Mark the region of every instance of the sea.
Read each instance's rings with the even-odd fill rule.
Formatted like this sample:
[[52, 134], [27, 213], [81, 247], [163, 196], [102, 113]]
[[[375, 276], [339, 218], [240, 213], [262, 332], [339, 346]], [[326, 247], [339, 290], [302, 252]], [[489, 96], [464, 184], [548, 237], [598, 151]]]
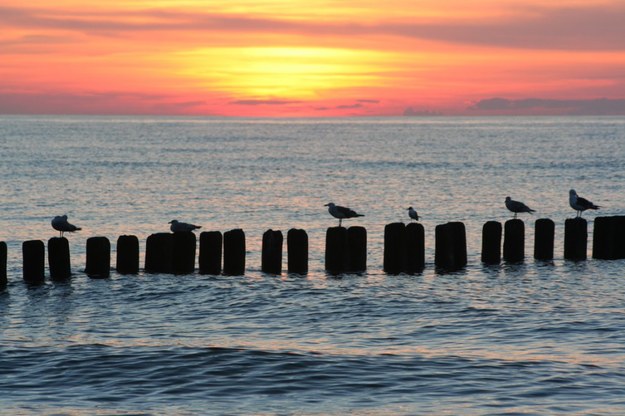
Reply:
[[[625, 260], [596, 260], [591, 257], [593, 221], [597, 216], [625, 215], [625, 117], [433, 117], [294, 119], [104, 116], [0, 116], [0, 240], [8, 244], [8, 286], [0, 294], [0, 415], [480, 415], [625, 415]], [[198, 224], [205, 231], [245, 230], [247, 246], [244, 276], [147, 274], [121, 275], [113, 270], [109, 279], [93, 279], [84, 274], [86, 238], [108, 236], [114, 255], [117, 236], [131, 234], [140, 238], [142, 268], [147, 235], [168, 231], [171, 219]], [[55, 215], [65, 215], [83, 230], [69, 235], [73, 277], [65, 282], [50, 281], [34, 286], [23, 283], [21, 243], [58, 236], [49, 223]], [[332, 276], [324, 271], [325, 230], [338, 224], [323, 205], [333, 201], [365, 215], [343, 223], [367, 228], [367, 272]], [[530, 205], [537, 213], [520, 215], [526, 226], [525, 262], [487, 266], [480, 262], [482, 226], [488, 221], [504, 222], [513, 216], [503, 205], [506, 195]], [[408, 221], [408, 206], [416, 207], [425, 230], [425, 270], [415, 275], [388, 275], [383, 272], [384, 225]], [[262, 234], [269, 229], [286, 231], [292, 228], [305, 229], [309, 234], [310, 258], [308, 275], [269, 275], [260, 271]], [[465, 222], [469, 265], [451, 274], [434, 268], [434, 227], [452, 221]], [[584, 212], [589, 232], [588, 261], [571, 261], [563, 259], [564, 221], [577, 215], [568, 204], [569, 188], [602, 207], [598, 212]], [[546, 262], [533, 259], [534, 221], [550, 217], [555, 223], [555, 259]]]

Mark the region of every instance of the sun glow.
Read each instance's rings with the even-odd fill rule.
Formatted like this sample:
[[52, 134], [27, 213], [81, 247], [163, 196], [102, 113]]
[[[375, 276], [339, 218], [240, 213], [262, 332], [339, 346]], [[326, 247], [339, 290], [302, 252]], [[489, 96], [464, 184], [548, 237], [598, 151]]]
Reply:
[[221, 48], [201, 49], [180, 54], [179, 63], [185, 67], [181, 71], [181, 76], [194, 78], [201, 87], [214, 91], [218, 90], [238, 98], [245, 97], [259, 98], [280, 97], [284, 99], [298, 100], [315, 99], [327, 92], [337, 89], [355, 88], [373, 84], [381, 79], [378, 62], [389, 59], [389, 54], [376, 51], [353, 50], [334, 48], [304, 47], [243, 47], [241, 48]]

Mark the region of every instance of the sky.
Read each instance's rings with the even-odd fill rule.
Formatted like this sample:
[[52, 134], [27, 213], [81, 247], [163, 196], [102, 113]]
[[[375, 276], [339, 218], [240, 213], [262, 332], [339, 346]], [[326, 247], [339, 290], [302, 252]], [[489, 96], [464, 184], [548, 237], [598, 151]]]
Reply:
[[533, 115], [625, 115], [625, 0], [305, 0], [123, 0], [1, 0], [0, 7], [0, 114], [137, 114], [296, 117], [476, 115], [522, 114]]

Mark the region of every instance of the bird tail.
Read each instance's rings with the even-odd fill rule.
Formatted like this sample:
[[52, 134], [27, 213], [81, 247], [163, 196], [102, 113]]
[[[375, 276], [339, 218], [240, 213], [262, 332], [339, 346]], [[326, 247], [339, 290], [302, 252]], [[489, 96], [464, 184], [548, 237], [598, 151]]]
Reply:
[[75, 227], [75, 230], [73, 231], [78, 231], [83, 229], [80, 227]]
[[356, 217], [364, 217], [364, 214], [356, 214]]
[[197, 226], [194, 228], [198, 229], [203, 228], [201, 226]]
[[533, 209], [529, 209], [529, 211], [528, 211], [530, 214], [535, 212], [537, 211]]

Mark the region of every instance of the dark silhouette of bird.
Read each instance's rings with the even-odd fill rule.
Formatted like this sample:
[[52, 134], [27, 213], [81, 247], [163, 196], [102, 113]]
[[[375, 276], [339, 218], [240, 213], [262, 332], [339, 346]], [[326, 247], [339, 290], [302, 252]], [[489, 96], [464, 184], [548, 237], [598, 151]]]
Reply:
[[190, 232], [196, 229], [200, 229], [202, 227], [195, 225], [191, 224], [177, 221], [178, 220], [173, 220], [168, 223], [171, 224], [170, 229], [173, 233], [180, 232]]
[[73, 232], [81, 230], [81, 228], [69, 223], [67, 219], [68, 219], [67, 215], [62, 216], [55, 216], [51, 222], [52, 228], [60, 232], [60, 237], [64, 237], [63, 236], [65, 232]]
[[505, 200], [505, 205], [507, 209], [514, 213], [514, 218], [516, 219], [518, 213], [532, 213], [536, 211], [530, 208], [522, 202], [518, 201], [512, 200], [510, 196], [507, 196]]
[[575, 190], [571, 189], [569, 192], [569, 203], [572, 208], [577, 211], [577, 217], [582, 217], [582, 212], [589, 209], [596, 210], [600, 209], [600, 206], [598, 206], [586, 199], [578, 196]]
[[416, 210], [411, 206], [412, 207], [407, 208], [409, 217], [412, 219], [416, 220], [414, 221], [419, 221], [419, 216]]
[[323, 206], [329, 206], [328, 210], [331, 215], [339, 220], [339, 228], [342, 224], [342, 219], [346, 219], [365, 216], [363, 214], [359, 214], [349, 208], [335, 205], [335, 204], [331, 202]]

